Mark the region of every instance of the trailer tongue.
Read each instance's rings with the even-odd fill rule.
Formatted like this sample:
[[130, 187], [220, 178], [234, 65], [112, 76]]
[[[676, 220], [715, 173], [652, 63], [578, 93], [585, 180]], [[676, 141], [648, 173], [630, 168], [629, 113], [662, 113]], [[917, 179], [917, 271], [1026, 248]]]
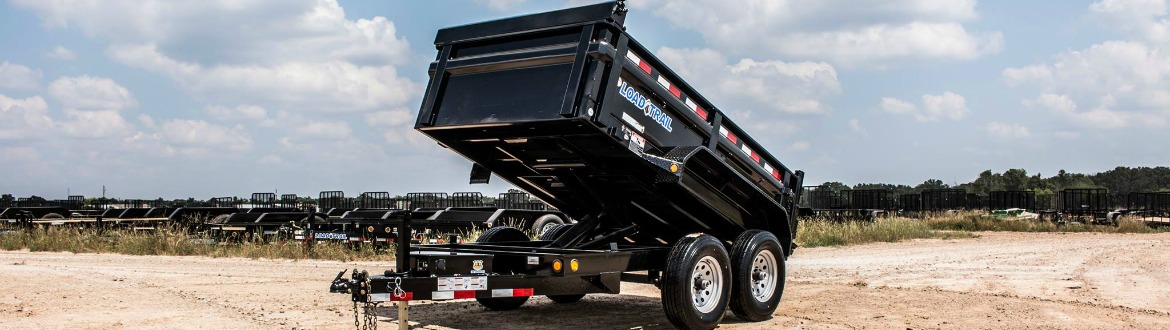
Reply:
[[[728, 306], [738, 317], [752, 321], [767, 320], [776, 308], [783, 290], [785, 260], [792, 252], [803, 173], [789, 169], [624, 31], [626, 7], [619, 1], [442, 29], [434, 42], [439, 54], [430, 67], [431, 78], [415, 128], [473, 163], [471, 182], [486, 182], [491, 173], [534, 195], [578, 221], [574, 224], [547, 230], [538, 241], [511, 227], [492, 227], [474, 243], [413, 246], [402, 240], [396, 269], [377, 276], [355, 272], [353, 278], [335, 280], [332, 291], [350, 293], [355, 302], [370, 302], [474, 298], [488, 309], [502, 310], [518, 308], [532, 295], [544, 295], [559, 303], [573, 302], [590, 293], [619, 293], [621, 280], [657, 284], [662, 290], [664, 310], [674, 325], [683, 328], [711, 328], [717, 326]], [[399, 232], [409, 233], [410, 221], [406, 215]]]

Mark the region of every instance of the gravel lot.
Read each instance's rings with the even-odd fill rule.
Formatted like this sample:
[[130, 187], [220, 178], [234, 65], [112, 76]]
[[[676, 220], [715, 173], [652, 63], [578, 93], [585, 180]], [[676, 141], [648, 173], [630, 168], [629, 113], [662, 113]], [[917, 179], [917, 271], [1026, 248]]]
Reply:
[[[1170, 234], [1112, 234], [980, 233], [981, 238], [956, 240], [924, 240], [834, 248], [799, 249], [789, 261], [788, 285], [780, 308], [772, 321], [745, 324], [728, 313], [722, 329], [812, 328], [816, 329], [861, 328], [1170, 328]], [[339, 270], [356, 267], [379, 271], [389, 266], [381, 263], [228, 259], [19, 252], [0, 252], [0, 327], [12, 329], [77, 328], [110, 329], [188, 328], [353, 329], [353, 316], [347, 296], [325, 293], [329, 282]], [[575, 304], [558, 305], [540, 296], [518, 311], [488, 312], [471, 300], [411, 305], [412, 326], [423, 329], [541, 328], [590, 329], [671, 328], [662, 311], [657, 289], [650, 285], [623, 284], [623, 295], [592, 295]], [[387, 330], [397, 326], [393, 318], [383, 317], [379, 325]], [[392, 316], [394, 306], [386, 306], [380, 313]]]

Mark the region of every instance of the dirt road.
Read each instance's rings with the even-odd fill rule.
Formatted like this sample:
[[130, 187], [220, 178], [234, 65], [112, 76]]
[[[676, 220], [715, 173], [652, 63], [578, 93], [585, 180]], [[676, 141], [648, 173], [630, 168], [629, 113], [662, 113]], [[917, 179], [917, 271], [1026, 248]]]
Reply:
[[[1057, 234], [981, 233], [982, 238], [946, 241], [930, 240], [836, 248], [800, 249], [789, 261], [789, 281], [780, 310], [771, 322], [743, 323], [728, 314], [722, 329], [812, 328], [817, 329], [876, 328], [1170, 328], [1170, 234]], [[346, 296], [326, 294], [327, 282], [343, 268], [385, 269], [381, 264], [314, 261], [290, 261], [14, 252], [0, 252], [0, 328], [36, 329], [53, 328], [199, 328], [340, 329], [353, 328], [353, 314]], [[416, 329], [540, 328], [593, 329], [669, 328], [654, 286], [625, 284], [622, 295], [592, 295], [575, 304], [557, 305], [542, 297], [532, 299], [520, 311], [487, 312], [471, 300], [411, 306]], [[381, 328], [395, 327], [391, 318], [382, 317]], [[389, 305], [380, 313], [393, 314]]]

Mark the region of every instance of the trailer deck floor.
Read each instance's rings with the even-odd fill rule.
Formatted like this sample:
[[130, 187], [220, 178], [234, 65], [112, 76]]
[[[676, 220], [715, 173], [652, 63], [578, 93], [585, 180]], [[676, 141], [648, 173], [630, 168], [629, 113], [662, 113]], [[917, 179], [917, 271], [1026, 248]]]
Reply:
[[[1170, 234], [1033, 233], [980, 233], [981, 238], [945, 241], [927, 240], [836, 248], [801, 248], [790, 261], [789, 286], [774, 320], [744, 324], [729, 313], [720, 329], [814, 328], [819, 329], [874, 328], [1015, 328], [1023, 325], [1044, 328], [1170, 328], [1170, 272], [1170, 254], [1149, 252], [1170, 250]], [[386, 263], [368, 262], [294, 261], [18, 252], [0, 252], [0, 327], [11, 329], [73, 328], [162, 328], [353, 329], [353, 317], [347, 295], [321, 294], [323, 287], [342, 268], [385, 269]], [[671, 328], [661, 309], [657, 288], [647, 285], [623, 283], [623, 295], [593, 295], [574, 305], [558, 305], [542, 297], [534, 298], [519, 311], [491, 312], [468, 300], [412, 305], [412, 318], [424, 329], [479, 328], [553, 328], [576, 329], [619, 328]], [[380, 327], [394, 328], [393, 320], [383, 317]], [[384, 306], [382, 315], [392, 315], [393, 306]]]

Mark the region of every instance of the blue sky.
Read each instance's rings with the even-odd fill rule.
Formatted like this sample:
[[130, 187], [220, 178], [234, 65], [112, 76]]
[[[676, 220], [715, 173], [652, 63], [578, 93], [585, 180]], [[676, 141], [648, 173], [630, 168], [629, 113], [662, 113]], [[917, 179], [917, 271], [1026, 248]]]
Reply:
[[[339, 0], [171, 1], [63, 1], [9, 0], [0, 7], [0, 192], [63, 199], [67, 192], [98, 197], [104, 184], [112, 197], [206, 198], [274, 191], [314, 196], [319, 190], [368, 191], [484, 191], [490, 195], [510, 188], [497, 179], [489, 186], [466, 185], [469, 163], [410, 129], [435, 51], [431, 43], [438, 28], [583, 4], [593, 1], [373, 1]], [[1021, 168], [1048, 176], [1059, 170], [1093, 173], [1119, 166], [1159, 166], [1170, 161], [1170, 22], [1166, 0], [1036, 1], [898, 0], [881, 2], [768, 0], [720, 1], [629, 0], [628, 31], [745, 128], [786, 165], [807, 171], [807, 182], [882, 182], [914, 185], [935, 177], [949, 183], [969, 182], [982, 171]]]

